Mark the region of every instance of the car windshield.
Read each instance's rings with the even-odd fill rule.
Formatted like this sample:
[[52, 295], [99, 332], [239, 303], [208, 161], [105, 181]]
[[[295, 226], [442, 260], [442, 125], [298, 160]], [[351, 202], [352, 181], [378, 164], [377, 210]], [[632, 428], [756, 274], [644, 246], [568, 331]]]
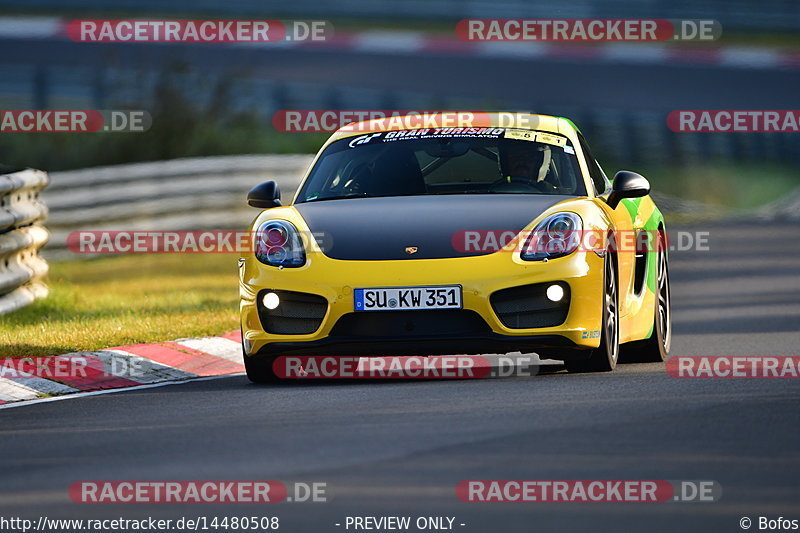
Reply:
[[585, 196], [586, 192], [573, 145], [566, 137], [548, 132], [499, 128], [429, 128], [372, 133], [336, 141], [326, 148], [316, 163], [297, 198], [297, 203], [345, 198], [450, 194], [547, 194]]

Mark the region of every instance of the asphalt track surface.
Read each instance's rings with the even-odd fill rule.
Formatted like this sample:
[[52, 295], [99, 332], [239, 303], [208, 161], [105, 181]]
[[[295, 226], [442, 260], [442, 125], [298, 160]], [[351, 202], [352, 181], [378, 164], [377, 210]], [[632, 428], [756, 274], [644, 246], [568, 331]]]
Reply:
[[[456, 531], [474, 532], [627, 531], [740, 531], [739, 518], [758, 516], [800, 518], [799, 380], [757, 379], [675, 379], [666, 375], [663, 364], [627, 365], [605, 374], [571, 375], [561, 371], [531, 377], [456, 381], [375, 382], [255, 386], [241, 376], [27, 406], [0, 411], [0, 516], [79, 518], [279, 515], [282, 531], [318, 532], [343, 531], [346, 515], [455, 516]], [[673, 252], [671, 259], [675, 331], [672, 355], [800, 355], [800, 248], [797, 225], [741, 223], [733, 225], [695, 225], [690, 231], [708, 231], [710, 251]], [[273, 505], [92, 505], [71, 503], [66, 490], [77, 480], [188, 480], [260, 479], [327, 482], [333, 497], [328, 503], [284, 503]], [[463, 503], [456, 498], [455, 485], [463, 479], [634, 479], [715, 480], [722, 485], [722, 500], [713, 503], [603, 504], [571, 503]]]
[[[491, 57], [459, 56], [435, 53], [391, 54], [362, 51], [211, 46], [179, 44], [78, 43], [67, 41], [0, 39], [3, 64], [13, 64], [62, 67], [61, 74], [50, 72], [50, 81], [59, 84], [63, 75], [93, 76], [85, 68], [122, 66], [150, 70], [193, 67], [210, 76], [250, 75], [271, 80], [299, 82], [340, 90], [344, 87], [373, 89], [385, 94], [383, 106], [400, 105], [390, 97], [410, 92], [449, 102], [465, 99], [471, 102], [484, 102], [491, 107], [513, 108], [519, 106], [560, 113], [568, 107], [668, 112], [677, 109], [793, 109], [796, 105], [796, 89], [800, 84], [800, 69], [752, 69], [736, 67], [659, 63], [624, 64], [572, 58]], [[361, 107], [375, 107], [371, 101]]]

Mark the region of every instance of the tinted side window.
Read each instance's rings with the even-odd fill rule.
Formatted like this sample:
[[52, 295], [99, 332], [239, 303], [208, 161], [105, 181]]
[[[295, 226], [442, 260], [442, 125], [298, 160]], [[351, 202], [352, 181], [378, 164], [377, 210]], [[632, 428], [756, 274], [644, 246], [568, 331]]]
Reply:
[[579, 133], [578, 135], [581, 147], [584, 153], [589, 170], [590, 176], [595, 188], [596, 194], [602, 194], [610, 187], [610, 183], [592, 154], [583, 136]]

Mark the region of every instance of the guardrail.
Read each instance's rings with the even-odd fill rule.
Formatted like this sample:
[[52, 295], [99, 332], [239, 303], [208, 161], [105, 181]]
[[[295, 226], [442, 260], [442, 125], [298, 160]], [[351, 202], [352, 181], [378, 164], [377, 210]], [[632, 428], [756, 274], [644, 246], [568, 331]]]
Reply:
[[45, 260], [39, 255], [39, 251], [47, 242], [49, 234], [43, 223], [48, 213], [48, 208], [39, 198], [40, 191], [46, 187], [49, 181], [47, 173], [37, 170], [28, 169], [0, 175], [0, 314], [9, 313], [47, 295], [47, 288], [42, 281], [48, 271], [48, 266]]
[[135, 231], [162, 230], [179, 231], [217, 229], [244, 229], [256, 212], [246, 204], [246, 192], [260, 182], [271, 180], [278, 182], [284, 202], [289, 201], [314, 156], [308, 155], [245, 155], [179, 159], [166, 161], [119, 165], [51, 173], [52, 182], [44, 196], [52, 214], [47, 222], [52, 235], [45, 252], [47, 258], [53, 260], [75, 259], [79, 257], [66, 249], [67, 236], [74, 231], [84, 230]]

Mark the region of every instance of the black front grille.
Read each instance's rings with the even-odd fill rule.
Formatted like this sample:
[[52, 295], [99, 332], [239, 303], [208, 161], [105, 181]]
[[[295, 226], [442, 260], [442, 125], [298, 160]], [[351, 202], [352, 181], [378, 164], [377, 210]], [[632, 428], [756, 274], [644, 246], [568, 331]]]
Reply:
[[[264, 331], [271, 334], [297, 335], [314, 333], [321, 325], [328, 308], [328, 301], [321, 296], [307, 293], [275, 290], [262, 290], [259, 294], [257, 299], [259, 316]], [[267, 309], [263, 304], [263, 296], [271, 291], [278, 295], [280, 302], [276, 309]]]
[[557, 282], [564, 290], [564, 297], [558, 302], [552, 302], [547, 298], [546, 293], [547, 288], [555, 283], [544, 283], [519, 286], [501, 290], [494, 293], [490, 296], [490, 302], [493, 309], [504, 326], [512, 329], [535, 328], [556, 326], [562, 324], [566, 319], [569, 308], [570, 296], [569, 286], [565, 283]]
[[419, 310], [417, 311], [369, 311], [348, 313], [342, 316], [334, 326], [330, 334], [331, 337], [392, 338], [411, 337], [415, 338], [444, 336], [457, 337], [466, 337], [491, 332], [488, 325], [475, 311], [463, 310]]

